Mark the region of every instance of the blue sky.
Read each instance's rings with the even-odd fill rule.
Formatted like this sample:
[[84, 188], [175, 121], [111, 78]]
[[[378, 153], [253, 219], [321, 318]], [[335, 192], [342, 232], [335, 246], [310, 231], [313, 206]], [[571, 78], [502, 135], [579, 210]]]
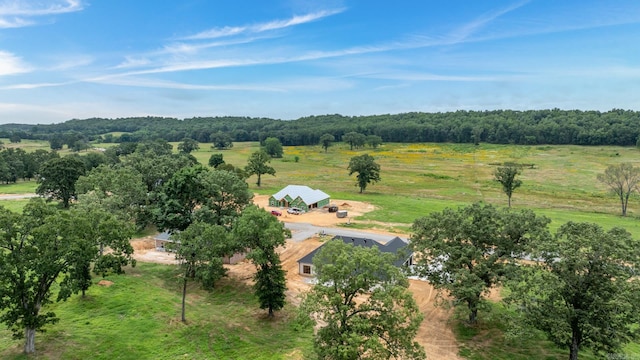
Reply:
[[148, 116], [188, 117], [230, 115], [290, 119], [321, 114], [365, 115], [420, 111], [429, 112], [467, 110], [514, 109], [518, 110], [556, 108], [606, 111], [613, 108], [640, 110], [640, 0], [536, 0], [524, 1], [396, 0], [274, 0], [270, 1], [154, 0], [0, 0], [0, 123], [58, 123], [74, 118]]

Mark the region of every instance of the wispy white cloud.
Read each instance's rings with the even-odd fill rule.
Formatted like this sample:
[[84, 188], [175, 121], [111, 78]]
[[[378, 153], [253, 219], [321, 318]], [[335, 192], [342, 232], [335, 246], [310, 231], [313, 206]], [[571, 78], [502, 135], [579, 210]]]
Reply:
[[231, 90], [252, 91], [275, 92], [280, 92], [285, 90], [269, 85], [243, 84], [224, 84], [208, 85], [183, 83], [153, 79], [148, 79], [137, 77], [114, 77], [104, 76], [102, 77], [89, 78], [82, 81], [88, 82], [122, 86], [157, 88], [187, 90]]
[[74, 56], [68, 56], [57, 58], [52, 59], [55, 64], [50, 67], [46, 70], [53, 71], [59, 71], [71, 69], [91, 65], [95, 60], [94, 56], [88, 55], [76, 55]]
[[29, 83], [15, 84], [3, 86], [0, 86], [0, 90], [28, 90], [41, 88], [52, 87], [56, 87], [74, 84], [79, 82], [77, 81], [69, 81], [71, 82], [48, 83]]
[[[132, 71], [110, 76], [124, 76], [165, 73], [202, 70], [234, 67], [268, 65], [319, 60], [323, 59], [380, 52], [403, 48], [410, 48], [406, 45], [393, 44], [391, 45], [369, 46], [355, 47], [331, 51], [312, 51], [301, 54], [283, 54], [282, 56], [264, 57], [250, 57], [219, 59], [205, 59], [186, 61], [175, 61], [163, 65], [135, 71]], [[126, 66], [117, 66], [123, 68]]]
[[528, 36], [554, 34], [593, 29], [615, 26], [640, 23], [640, 8], [636, 2], [627, 2], [613, 6], [607, 3], [597, 2], [578, 7], [566, 6], [559, 1], [553, 10], [544, 7], [544, 14], [538, 14], [531, 18], [531, 12], [522, 17], [516, 17], [512, 19], [509, 26], [503, 28], [497, 27], [489, 31], [481, 31], [487, 29], [491, 23], [499, 18], [520, 8], [532, 2], [531, 0], [525, 0], [514, 3], [506, 8], [495, 10], [457, 28], [439, 40], [441, 45], [464, 43], [484, 42], [503, 39], [510, 39]]
[[530, 2], [530, 0], [525, 0], [516, 2], [504, 8], [495, 10], [487, 13], [464, 25], [459, 27], [451, 32], [448, 37], [447, 42], [455, 43], [464, 41], [480, 29], [483, 28], [492, 22], [506, 14], [518, 9]]
[[162, 50], [155, 53], [153, 55], [174, 54], [195, 54], [202, 50], [207, 49], [226, 46], [229, 46], [246, 44], [261, 40], [270, 39], [274, 38], [274, 35], [261, 35], [259, 36], [254, 36], [237, 39], [218, 41], [213, 41], [195, 44], [183, 42], [176, 42], [164, 46]]
[[253, 34], [268, 31], [286, 28], [315, 21], [325, 17], [331, 16], [342, 12], [346, 9], [342, 8], [341, 9], [327, 10], [301, 15], [294, 16], [288, 19], [278, 20], [262, 23], [240, 26], [228, 26], [210, 29], [193, 35], [180, 38], [183, 40], [198, 40], [219, 38], [233, 36], [243, 34]]
[[57, 0], [50, 4], [44, 4], [40, 1], [25, 1], [5, 0], [0, 2], [0, 28], [10, 28], [30, 26], [37, 23], [31, 18], [46, 16], [82, 11], [84, 7], [81, 0], [65, 0], [63, 1]]
[[367, 75], [362, 77], [377, 79], [407, 81], [437, 81], [460, 82], [477, 82], [500, 81], [520, 81], [527, 77], [523, 75], [444, 75], [421, 72], [395, 72], [393, 73], [383, 73]]
[[0, 51], [0, 76], [6, 75], [10, 75], [24, 73], [31, 71], [30, 67], [24, 63], [21, 59], [13, 54], [8, 52]]
[[18, 18], [6, 18], [0, 17], [0, 29], [5, 28], [16, 28], [29, 26], [33, 24], [33, 22], [32, 21], [28, 21], [24, 19]]
[[145, 66], [151, 64], [151, 60], [147, 57], [143, 57], [125, 56], [125, 60], [113, 68], [117, 69], [132, 68]]

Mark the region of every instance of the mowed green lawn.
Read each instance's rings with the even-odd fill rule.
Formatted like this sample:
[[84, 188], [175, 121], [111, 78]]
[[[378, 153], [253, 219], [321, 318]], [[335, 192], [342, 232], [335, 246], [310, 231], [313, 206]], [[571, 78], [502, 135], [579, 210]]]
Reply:
[[251, 289], [238, 280], [231, 278], [223, 279], [212, 292], [205, 292], [196, 284], [191, 284], [188, 289], [187, 324], [180, 322], [180, 312], [182, 284], [174, 271], [176, 266], [142, 263], [135, 268], [128, 268], [125, 275], [107, 277], [113, 284], [109, 286], [93, 285], [89, 290], [86, 297], [73, 296], [66, 302], [47, 305], [46, 310], [55, 312], [61, 320], [57, 324], [47, 326], [45, 334], [36, 334], [36, 356], [28, 357], [21, 354], [23, 341], [11, 339], [11, 334], [4, 326], [0, 327], [0, 358], [5, 359], [154, 359], [306, 359], [312, 355], [312, 328], [298, 329], [293, 326], [294, 308], [289, 304], [272, 319], [267, 318], [265, 311], [260, 309]]

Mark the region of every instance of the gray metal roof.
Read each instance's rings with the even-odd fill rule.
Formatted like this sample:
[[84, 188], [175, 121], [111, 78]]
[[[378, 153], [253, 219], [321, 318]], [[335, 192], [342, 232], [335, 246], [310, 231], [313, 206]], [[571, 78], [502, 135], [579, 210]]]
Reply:
[[172, 242], [175, 241], [171, 238], [172, 234], [170, 232], [166, 231], [156, 235], [154, 238], [154, 240], [159, 240]]
[[[365, 238], [342, 236], [337, 234], [332, 240], [340, 239], [347, 244], [352, 244], [355, 246], [374, 247], [378, 248], [380, 252], [387, 253], [391, 253], [395, 255], [402, 255], [402, 257], [394, 261], [394, 265], [400, 266], [413, 254], [408, 248], [406, 242], [397, 236], [385, 244], [382, 244], [374, 240]], [[326, 243], [320, 246], [299, 260], [298, 263], [306, 263], [311, 264], [314, 256]]]
[[330, 197], [329, 195], [318, 189], [314, 190], [307, 186], [299, 185], [289, 185], [284, 188], [272, 196], [277, 200], [283, 200], [287, 195], [293, 199], [300, 197], [304, 203], [308, 205], [313, 204]]

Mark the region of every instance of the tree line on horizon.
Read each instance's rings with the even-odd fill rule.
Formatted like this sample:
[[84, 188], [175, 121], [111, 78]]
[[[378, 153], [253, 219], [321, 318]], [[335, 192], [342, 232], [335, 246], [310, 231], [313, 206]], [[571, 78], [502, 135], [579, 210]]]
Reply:
[[323, 135], [329, 134], [339, 141], [345, 134], [354, 133], [380, 136], [383, 142], [400, 142], [405, 143], [426, 142], [479, 143], [533, 145], [608, 145], [629, 146], [636, 145], [640, 134], [640, 111], [614, 109], [606, 112], [574, 110], [548, 109], [522, 111], [508, 110], [478, 111], [463, 111], [431, 113], [417, 112], [363, 116], [324, 115], [303, 117], [295, 120], [243, 117], [198, 117], [182, 119], [163, 117], [135, 117], [111, 119], [104, 118], [76, 119], [57, 124], [39, 125], [10, 124], [0, 125], [0, 137], [17, 137], [25, 139], [57, 140], [73, 137], [76, 144], [79, 140], [113, 142], [137, 142], [152, 139], [161, 139], [175, 143], [187, 137], [203, 143], [212, 142], [222, 138], [236, 142], [251, 141], [262, 141], [270, 137], [278, 138], [284, 146], [317, 145]]
[[[454, 300], [448, 304], [465, 309], [470, 329], [481, 321], [489, 291], [499, 285], [509, 289], [504, 298], [509, 335], [520, 340], [530, 339], [535, 328], [577, 360], [579, 352], [590, 348], [596, 356], [620, 356], [626, 344], [639, 339], [640, 282], [636, 274], [640, 263], [640, 251], [630, 233], [619, 227], [606, 230], [593, 223], [565, 222], [553, 235], [548, 227], [551, 220], [528, 209], [499, 208], [480, 202], [463, 207], [446, 209], [414, 219], [409, 248], [419, 255], [407, 273], [394, 266], [394, 256], [380, 254], [377, 248], [367, 249], [331, 240], [314, 259], [317, 284], [303, 295], [294, 326], [320, 326], [314, 336], [314, 350], [319, 358], [343, 359], [364, 358], [425, 358], [424, 348], [414, 340], [421, 322], [429, 315], [421, 313], [408, 288], [407, 275], [417, 275]], [[50, 158], [37, 167], [38, 194], [61, 203], [49, 206], [41, 199], [32, 199], [20, 215], [0, 206], [0, 283], [0, 320], [18, 337], [25, 337], [24, 353], [35, 353], [35, 333], [59, 319], [45, 305], [85, 292], [94, 283], [93, 276], [122, 273], [127, 265], [135, 266], [130, 241], [135, 226], [171, 232], [178, 265], [171, 276], [182, 281], [181, 319], [187, 327], [186, 304], [188, 282], [196, 282], [209, 291], [226, 273], [221, 257], [244, 251], [256, 269], [253, 288], [261, 309], [267, 310], [270, 318], [285, 305], [286, 277], [277, 249], [290, 234], [276, 217], [252, 204], [252, 195], [245, 180], [253, 174], [272, 174], [264, 169], [271, 157], [281, 156], [281, 146], [267, 139], [264, 148], [252, 153], [244, 170], [225, 163], [222, 154], [212, 154], [207, 167], [189, 154], [200, 146], [189, 139], [178, 144], [178, 153], [164, 140], [120, 144], [94, 156], [39, 151]], [[357, 182], [361, 193], [369, 182], [379, 181], [379, 168], [370, 155], [352, 157], [348, 170], [359, 173]], [[626, 163], [608, 167], [597, 179], [610, 185], [621, 178], [635, 181], [623, 187], [637, 189], [640, 169]], [[518, 164], [506, 163], [493, 174], [509, 198], [520, 185]], [[18, 156], [21, 152], [5, 149], [2, 154]], [[628, 196], [613, 189], [623, 202]]]

